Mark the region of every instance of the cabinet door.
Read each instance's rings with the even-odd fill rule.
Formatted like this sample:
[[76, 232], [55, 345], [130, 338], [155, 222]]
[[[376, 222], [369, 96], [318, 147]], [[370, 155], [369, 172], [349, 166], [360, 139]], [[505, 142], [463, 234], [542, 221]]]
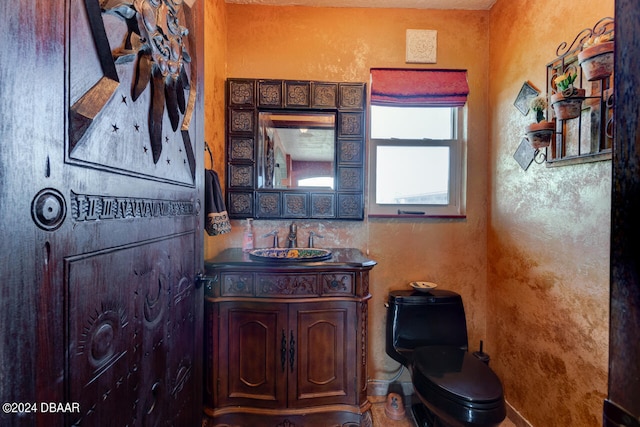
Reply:
[[222, 302], [220, 306], [220, 327], [219, 332], [218, 407], [231, 406], [247, 406], [265, 408], [286, 408], [286, 391], [287, 365], [286, 353], [288, 341], [284, 338], [287, 333], [287, 305], [241, 302]]
[[294, 349], [293, 368], [289, 365], [289, 407], [298, 407], [333, 404], [356, 404], [356, 393], [355, 389], [357, 360], [356, 347], [357, 314], [355, 302], [341, 301], [291, 304], [289, 312], [289, 357]]

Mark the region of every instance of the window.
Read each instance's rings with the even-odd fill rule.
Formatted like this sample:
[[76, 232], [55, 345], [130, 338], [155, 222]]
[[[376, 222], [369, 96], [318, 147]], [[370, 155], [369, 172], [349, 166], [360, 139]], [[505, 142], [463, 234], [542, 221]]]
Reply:
[[416, 204], [447, 205], [450, 199], [449, 190], [449, 163], [450, 151], [448, 146], [426, 146], [422, 144], [411, 145], [408, 141], [402, 145], [376, 145], [376, 180], [375, 199], [377, 204]]
[[[428, 216], [464, 216], [465, 171], [465, 111], [464, 102], [433, 102], [415, 101], [415, 97], [407, 106], [403, 102], [383, 100], [376, 96], [376, 77], [372, 70], [372, 96], [370, 120], [370, 173], [369, 216], [392, 216], [405, 215]], [[466, 86], [466, 73], [463, 80]]]

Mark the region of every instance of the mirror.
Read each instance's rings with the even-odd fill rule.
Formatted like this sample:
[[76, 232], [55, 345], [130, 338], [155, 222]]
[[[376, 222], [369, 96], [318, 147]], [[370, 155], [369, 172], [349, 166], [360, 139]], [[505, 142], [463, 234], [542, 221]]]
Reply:
[[288, 112], [259, 112], [258, 125], [258, 188], [276, 188], [283, 189], [311, 187], [334, 189], [335, 125], [335, 113], [320, 113]]
[[226, 180], [226, 197], [228, 214], [232, 219], [253, 218], [317, 218], [363, 220], [364, 216], [364, 174], [366, 85], [362, 83], [244, 79], [227, 79]]

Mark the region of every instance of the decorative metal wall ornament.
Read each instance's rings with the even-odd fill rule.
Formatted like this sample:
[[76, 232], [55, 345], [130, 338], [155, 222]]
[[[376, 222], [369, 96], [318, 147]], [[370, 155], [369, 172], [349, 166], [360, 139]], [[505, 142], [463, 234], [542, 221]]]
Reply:
[[[132, 97], [135, 102], [145, 88], [151, 83], [151, 99], [148, 122], [154, 163], [158, 162], [162, 148], [162, 122], [165, 106], [174, 132], [178, 129], [180, 114], [184, 114], [186, 110], [184, 90], [189, 88], [189, 80], [184, 67], [191, 59], [181, 39], [188, 34], [188, 30], [179, 23], [178, 14], [182, 4], [182, 0], [134, 0], [133, 5], [139, 35], [143, 44], [137, 53], [137, 63], [135, 69], [134, 84], [132, 88]], [[134, 32], [136, 26], [131, 26]]]
[[[188, 4], [183, 7], [183, 0], [83, 0], [104, 77], [70, 107], [70, 151], [74, 150], [97, 117], [115, 94], [120, 83], [131, 84], [130, 97], [134, 102], [150, 87], [148, 117], [147, 115], [150, 148], [154, 165], [159, 163], [164, 143], [170, 142], [169, 136], [163, 134], [163, 123], [165, 110], [174, 133], [178, 131], [182, 120], [181, 136], [184, 144], [186, 160], [191, 170], [191, 176], [195, 179], [195, 159], [188, 131], [196, 93], [191, 90], [190, 79], [197, 78], [190, 69], [191, 57], [187, 51], [189, 30], [185, 27], [188, 14], [183, 9], [189, 8]], [[123, 83], [115, 66], [133, 62], [132, 76], [123, 78], [131, 80]], [[120, 30], [124, 26], [122, 45], [112, 45], [115, 40], [120, 40]], [[113, 126], [113, 132], [117, 132], [123, 126], [116, 122]], [[119, 20], [125, 24], [119, 27], [113, 23]], [[127, 98], [123, 94], [121, 101], [127, 105]], [[141, 127], [135, 123], [135, 132]]]
[[514, 105], [522, 114], [526, 116], [528, 114], [530, 107], [529, 105], [531, 100], [532, 99], [539, 95], [540, 92], [536, 89], [528, 82], [524, 82], [520, 90], [514, 103]]
[[523, 138], [520, 143], [516, 151], [513, 156], [516, 161], [521, 167], [525, 171], [526, 171], [536, 156], [537, 150], [532, 148], [527, 138]]
[[192, 141], [198, 131], [193, 124], [197, 120], [198, 94], [196, 89], [199, 70], [190, 53], [196, 49], [198, 41], [194, 30], [198, 15], [194, 14], [195, 0], [187, 2], [180, 0], [69, 0], [70, 11], [74, 24], [69, 26], [68, 118], [67, 160], [72, 163], [135, 176], [151, 177], [160, 181], [173, 182], [190, 186], [195, 184], [196, 164]]

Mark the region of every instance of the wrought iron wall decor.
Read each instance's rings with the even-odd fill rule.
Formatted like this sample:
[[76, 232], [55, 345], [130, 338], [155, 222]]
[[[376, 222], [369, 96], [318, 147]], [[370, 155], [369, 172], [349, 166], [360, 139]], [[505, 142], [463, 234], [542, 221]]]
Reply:
[[[550, 98], [547, 113], [549, 120], [556, 119], [556, 131], [555, 138], [547, 149], [546, 161], [548, 166], [557, 166], [578, 163], [598, 161], [611, 159], [613, 140], [614, 101], [613, 96], [614, 83], [613, 72], [609, 75], [593, 78], [585, 73], [579, 57], [589, 44], [597, 43], [602, 39], [614, 42], [614, 18], [607, 17], [598, 21], [593, 28], [585, 28], [578, 34], [570, 45], [563, 41], [556, 50], [557, 57], [547, 65], [547, 93]], [[552, 96], [563, 92], [556, 82], [566, 73], [577, 74], [573, 86], [586, 91], [581, 105], [579, 116], [571, 119], [560, 119], [554, 111]]]
[[[227, 163], [226, 196], [229, 216], [234, 219], [249, 218], [305, 218], [362, 220], [364, 216], [364, 168], [366, 85], [362, 83], [340, 83], [308, 81], [243, 79], [227, 79], [226, 155]], [[335, 116], [335, 127], [333, 163], [333, 187], [313, 187], [277, 188], [273, 186], [265, 186], [259, 167], [261, 132], [259, 124], [260, 113], [268, 111], [286, 113], [321, 113], [332, 112]]]
[[196, 160], [194, 148], [194, 139], [199, 79], [196, 58], [191, 56], [196, 50], [194, 3], [169, 0], [112, 0], [107, 2], [95, 0], [72, 0], [69, 5], [72, 16], [87, 17], [87, 24], [70, 26], [71, 40], [69, 47], [69, 76], [68, 135], [67, 162], [121, 173], [194, 187], [196, 178]]

